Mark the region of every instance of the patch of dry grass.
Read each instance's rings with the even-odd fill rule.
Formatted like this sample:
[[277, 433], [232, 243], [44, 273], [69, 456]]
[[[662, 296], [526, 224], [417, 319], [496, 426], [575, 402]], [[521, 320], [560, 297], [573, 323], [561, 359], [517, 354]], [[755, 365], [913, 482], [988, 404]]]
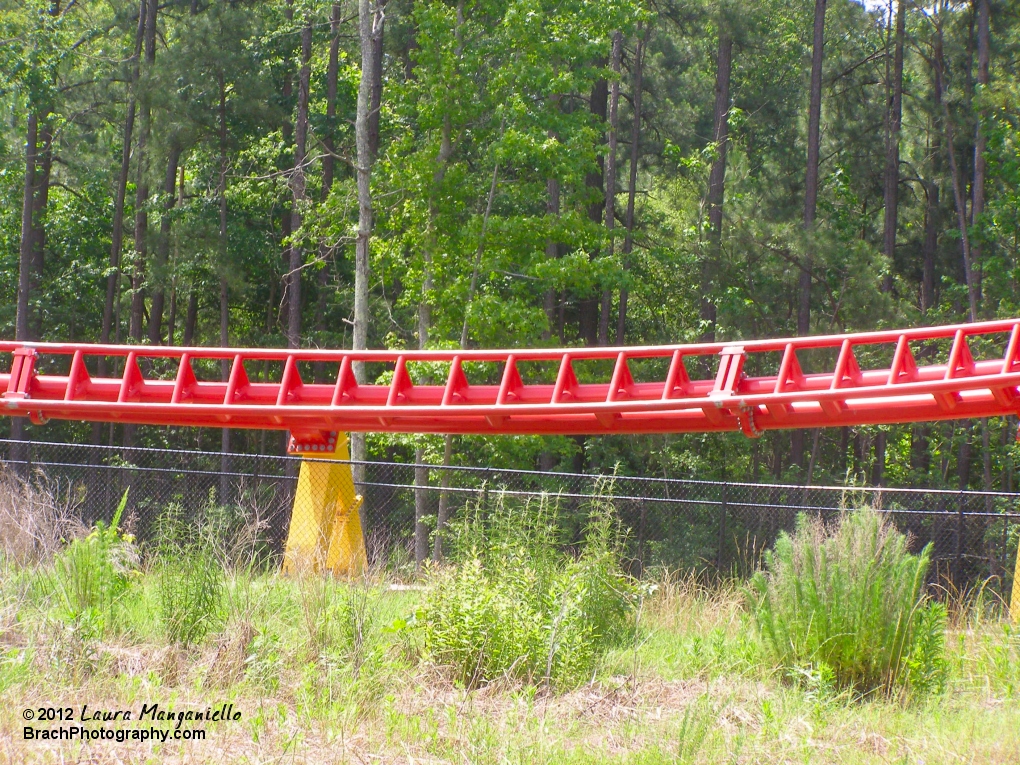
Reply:
[[75, 503], [72, 492], [56, 492], [55, 487], [40, 483], [44, 478], [38, 477], [38, 481], [29, 481], [20, 477], [9, 467], [0, 464], [0, 558], [17, 566], [25, 566], [49, 559], [59, 550], [64, 540], [83, 534], [85, 530], [75, 512]]

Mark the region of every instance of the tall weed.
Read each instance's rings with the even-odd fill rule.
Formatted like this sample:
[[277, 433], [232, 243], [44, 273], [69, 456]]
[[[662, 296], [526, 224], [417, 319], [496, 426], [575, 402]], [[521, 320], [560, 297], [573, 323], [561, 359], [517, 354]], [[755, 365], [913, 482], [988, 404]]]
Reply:
[[945, 634], [947, 618], [947, 609], [942, 603], [929, 602], [919, 612], [911, 651], [906, 660], [906, 683], [910, 692], [917, 696], [922, 696], [941, 693], [946, 687], [948, 672], [948, 665], [945, 655]]
[[372, 617], [368, 607], [369, 595], [367, 588], [362, 584], [339, 582], [329, 575], [310, 574], [301, 578], [299, 585], [299, 594], [307, 640], [307, 651], [313, 663], [339, 661], [349, 665], [356, 673], [366, 661], [366, 639], [369, 632], [373, 630]]
[[454, 565], [431, 571], [422, 605], [416, 617], [426, 654], [469, 687], [503, 677], [567, 687], [589, 678], [606, 649], [626, 637], [634, 603], [635, 586], [622, 570], [619, 528], [611, 501], [603, 498], [592, 509], [579, 555], [564, 553], [559, 537], [556, 508], [547, 498], [514, 506], [501, 495], [488, 515], [478, 506], [450, 530]]
[[272, 557], [271, 544], [267, 538], [267, 533], [280, 516], [280, 507], [274, 501], [274, 497], [247, 485], [242, 481], [239, 485], [235, 504], [222, 505], [215, 502], [215, 494], [211, 491], [208, 503], [202, 513], [201, 533], [206, 543], [227, 572], [252, 574], [272, 569]]
[[115, 608], [127, 592], [133, 579], [137, 574], [138, 558], [132, 537], [121, 532], [119, 525], [129, 497], [126, 490], [109, 525], [99, 521], [87, 536], [74, 539], [54, 557], [52, 575], [52, 591], [56, 594], [62, 615], [65, 620], [78, 626], [84, 633], [94, 637], [100, 637], [113, 622]]
[[906, 538], [871, 509], [859, 509], [843, 516], [831, 532], [817, 519], [800, 516], [794, 534], [783, 534], [765, 557], [766, 570], [753, 576], [748, 593], [750, 605], [766, 645], [779, 665], [791, 673], [810, 674], [831, 677], [836, 688], [863, 693], [902, 686], [916, 678], [915, 684], [931, 689], [941, 658], [945, 611], [925, 606], [924, 584], [930, 561], [930, 545], [918, 555], [909, 554]]
[[155, 558], [158, 608], [161, 626], [167, 641], [181, 647], [186, 647], [202, 641], [218, 620], [224, 586], [223, 568], [207, 535], [185, 523], [178, 508], [171, 506], [161, 520], [160, 541]]

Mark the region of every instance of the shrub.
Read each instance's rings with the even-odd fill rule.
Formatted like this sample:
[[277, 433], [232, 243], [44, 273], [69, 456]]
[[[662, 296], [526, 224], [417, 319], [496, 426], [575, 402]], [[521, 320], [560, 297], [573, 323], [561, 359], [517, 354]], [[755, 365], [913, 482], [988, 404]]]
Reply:
[[620, 567], [620, 534], [611, 502], [598, 502], [589, 519], [580, 553], [574, 557], [560, 550], [555, 509], [545, 498], [513, 508], [500, 497], [488, 518], [483, 519], [477, 506], [464, 523], [451, 529], [454, 565], [431, 571], [422, 606], [417, 615], [426, 654], [469, 687], [501, 677], [566, 686], [588, 679], [605, 650], [625, 636], [633, 604], [634, 586]]
[[222, 567], [207, 536], [184, 523], [177, 508], [171, 507], [160, 521], [160, 541], [155, 558], [157, 601], [161, 627], [167, 640], [181, 647], [193, 645], [206, 636], [218, 617], [222, 598], [224, 581]]
[[115, 607], [127, 591], [137, 570], [137, 556], [132, 537], [121, 532], [118, 526], [127, 503], [128, 493], [126, 490], [108, 527], [100, 520], [87, 536], [73, 540], [55, 556], [53, 570], [53, 589], [57, 595], [65, 618], [81, 626], [90, 634], [101, 635], [111, 623]]
[[919, 666], [910, 672], [930, 688], [941, 657], [944, 616], [939, 622], [937, 608], [925, 605], [924, 584], [930, 561], [930, 545], [918, 555], [908, 553], [907, 539], [871, 509], [861, 509], [843, 516], [831, 532], [818, 520], [800, 516], [793, 535], [782, 534], [771, 551], [765, 553], [766, 572], [759, 572], [750, 580], [749, 602], [765, 643], [779, 664], [792, 673], [829, 675], [836, 687], [862, 693], [907, 684], [907, 667]]

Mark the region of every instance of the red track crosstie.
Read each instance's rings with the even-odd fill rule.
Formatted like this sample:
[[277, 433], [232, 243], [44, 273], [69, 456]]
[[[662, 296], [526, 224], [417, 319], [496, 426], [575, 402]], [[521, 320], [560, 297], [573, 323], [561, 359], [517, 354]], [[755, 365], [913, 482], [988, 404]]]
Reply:
[[[478, 434], [590, 434], [725, 431], [740, 430], [752, 437], [771, 429], [897, 423], [1007, 415], [1020, 412], [1020, 318], [973, 324], [789, 339], [647, 347], [443, 351], [281, 350], [0, 342], [0, 369], [0, 412], [43, 422], [50, 418], [180, 426], [286, 429], [313, 451], [330, 430]], [[370, 376], [384, 383], [357, 382], [357, 362], [365, 362]], [[101, 358], [116, 376], [97, 376]], [[316, 367], [328, 382], [311, 382]], [[541, 367], [548, 377], [534, 381]]]

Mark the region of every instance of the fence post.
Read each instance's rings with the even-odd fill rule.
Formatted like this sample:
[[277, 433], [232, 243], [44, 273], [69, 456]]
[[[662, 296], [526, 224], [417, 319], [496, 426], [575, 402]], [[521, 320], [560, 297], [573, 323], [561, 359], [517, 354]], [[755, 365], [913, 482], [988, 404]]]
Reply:
[[723, 562], [723, 548], [724, 544], [727, 515], [727, 496], [728, 482], [724, 482], [722, 486], [719, 519], [716, 563], [717, 573], [721, 573]]
[[483, 522], [487, 523], [490, 514], [489, 511], [489, 487], [491, 480], [491, 471], [487, 469], [484, 475], [482, 493], [482, 498], [481, 515]]
[[957, 587], [962, 579], [962, 541], [963, 533], [964, 503], [965, 497], [964, 490], [961, 489], [959, 494], [955, 542], [954, 580]]
[[638, 576], [642, 576], [644, 572], [645, 523], [646, 523], [647, 504], [645, 496], [640, 498], [640, 510], [638, 532]]
[[1018, 550], [1015, 563], [1013, 583], [1012, 584], [1009, 608], [1011, 620], [1014, 624], [1020, 621], [1020, 545], [1018, 545]]

